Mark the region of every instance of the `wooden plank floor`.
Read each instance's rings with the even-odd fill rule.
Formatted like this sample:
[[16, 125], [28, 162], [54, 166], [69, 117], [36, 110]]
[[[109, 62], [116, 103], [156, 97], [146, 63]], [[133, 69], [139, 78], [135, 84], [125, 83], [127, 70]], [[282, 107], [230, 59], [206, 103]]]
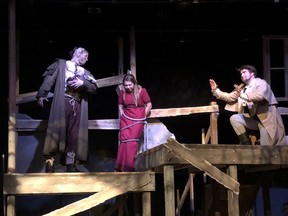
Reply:
[[[266, 166], [278, 168], [285, 167], [288, 165], [288, 146], [264, 146], [256, 145], [252, 146], [229, 144], [182, 144], [178, 143], [188, 149], [188, 151], [191, 150], [201, 157], [205, 159], [215, 166], [238, 165], [242, 165], [261, 166], [265, 165]], [[188, 163], [188, 162], [179, 157], [178, 157], [162, 144], [137, 155], [136, 158], [136, 167], [137, 171], [153, 170], [157, 168], [162, 167], [166, 165], [174, 165], [175, 169], [187, 168], [192, 165]], [[172, 142], [177, 142], [176, 140]]]

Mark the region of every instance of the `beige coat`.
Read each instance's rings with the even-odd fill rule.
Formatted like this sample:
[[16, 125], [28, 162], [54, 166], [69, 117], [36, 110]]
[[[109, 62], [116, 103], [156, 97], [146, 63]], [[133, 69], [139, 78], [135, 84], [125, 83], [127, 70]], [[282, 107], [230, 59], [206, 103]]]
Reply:
[[[242, 113], [246, 117], [252, 117], [257, 115], [262, 124], [267, 131], [274, 145], [286, 145], [285, 138], [285, 129], [283, 123], [282, 118], [277, 107], [278, 103], [268, 83], [264, 80], [259, 78], [254, 78], [251, 82], [246, 88], [245, 93], [248, 97], [248, 101], [244, 100], [239, 97], [235, 97], [233, 91], [229, 93], [221, 91], [220, 89], [216, 89], [213, 94], [216, 98], [228, 102], [224, 109], [231, 111]], [[244, 107], [247, 106], [249, 113], [244, 113]], [[244, 88], [241, 91], [243, 94]]]

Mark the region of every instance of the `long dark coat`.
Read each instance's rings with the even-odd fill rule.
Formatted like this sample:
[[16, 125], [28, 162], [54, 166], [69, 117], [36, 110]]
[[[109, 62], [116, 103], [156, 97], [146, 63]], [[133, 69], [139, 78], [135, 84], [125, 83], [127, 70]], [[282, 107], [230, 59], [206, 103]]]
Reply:
[[[43, 152], [44, 156], [48, 156], [55, 155], [58, 151], [63, 154], [65, 151], [66, 130], [65, 117], [65, 106], [64, 102], [65, 82], [65, 74], [66, 60], [62, 59], [58, 59], [48, 67], [43, 75], [45, 78], [43, 83], [39, 89], [36, 97], [46, 97], [49, 92], [53, 91], [54, 95], [50, 111], [48, 125], [45, 139], [44, 148]], [[78, 135], [78, 142], [76, 156], [76, 160], [83, 162], [87, 160], [88, 152], [88, 101], [87, 97], [89, 93], [90, 94], [96, 93], [97, 87], [95, 80], [84, 80], [84, 87], [81, 93], [82, 97], [81, 106], [80, 129]], [[91, 73], [85, 69], [85, 74], [93, 77]]]

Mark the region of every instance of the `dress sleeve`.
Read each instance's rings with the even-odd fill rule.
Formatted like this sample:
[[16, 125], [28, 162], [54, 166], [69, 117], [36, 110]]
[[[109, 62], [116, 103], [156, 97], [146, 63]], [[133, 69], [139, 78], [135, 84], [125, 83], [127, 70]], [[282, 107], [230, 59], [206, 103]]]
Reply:
[[149, 95], [146, 89], [147, 88], [142, 88], [141, 92], [141, 96], [144, 103], [146, 104], [150, 102], [151, 102], [150, 96]]
[[123, 91], [120, 91], [118, 98], [118, 103], [119, 105], [123, 105]]

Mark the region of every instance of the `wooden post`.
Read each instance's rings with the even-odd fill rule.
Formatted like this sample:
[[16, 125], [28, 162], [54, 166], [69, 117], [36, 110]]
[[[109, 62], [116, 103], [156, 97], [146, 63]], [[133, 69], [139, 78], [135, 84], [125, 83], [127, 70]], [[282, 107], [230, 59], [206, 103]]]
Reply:
[[[9, 108], [8, 131], [8, 167], [7, 172], [12, 173], [16, 171], [16, 145], [17, 141], [16, 126], [16, 91], [17, 93], [16, 84], [16, 76], [17, 72], [16, 51], [16, 0], [10, 0], [9, 3], [9, 61]], [[15, 196], [7, 196], [7, 215], [12, 216], [16, 215], [15, 212]]]
[[136, 55], [135, 38], [135, 32], [134, 27], [131, 27], [130, 30], [130, 69], [132, 76], [133, 74], [136, 79]]
[[175, 196], [174, 189], [175, 191], [174, 184], [174, 167], [171, 165], [167, 166], [164, 166], [164, 184], [165, 202], [165, 216], [175, 216]]
[[123, 47], [123, 39], [124, 38], [120, 37], [118, 39], [118, 59], [119, 57], [118, 62], [118, 72], [119, 76], [121, 74], [123, 74], [124, 66], [124, 62]]
[[[228, 197], [228, 215], [231, 216], [238, 216], [240, 215], [239, 208], [239, 195], [237, 195], [230, 190], [229, 189], [227, 193]], [[235, 180], [237, 180], [237, 166], [233, 165], [234, 166], [229, 165], [227, 169], [227, 174], [233, 178]]]
[[[211, 135], [211, 144], [218, 144], [218, 130], [217, 121], [219, 113], [217, 112], [212, 112], [210, 115], [210, 119]], [[210, 105], [215, 105], [218, 103], [214, 102], [211, 102]]]
[[190, 215], [194, 215], [195, 211], [195, 207], [194, 200], [195, 200], [194, 193], [194, 178], [195, 174], [189, 174], [190, 186]]
[[176, 211], [176, 216], [181, 216], [180, 210], [182, 209], [178, 207], [181, 205], [180, 192], [178, 188], [176, 191], [176, 202], [177, 206]]
[[151, 193], [149, 192], [144, 192], [142, 195], [142, 210], [143, 208], [142, 212], [143, 210], [142, 216], [151, 216]]
[[201, 130], [201, 142], [202, 144], [206, 144], [205, 141], [205, 130], [203, 127]]

